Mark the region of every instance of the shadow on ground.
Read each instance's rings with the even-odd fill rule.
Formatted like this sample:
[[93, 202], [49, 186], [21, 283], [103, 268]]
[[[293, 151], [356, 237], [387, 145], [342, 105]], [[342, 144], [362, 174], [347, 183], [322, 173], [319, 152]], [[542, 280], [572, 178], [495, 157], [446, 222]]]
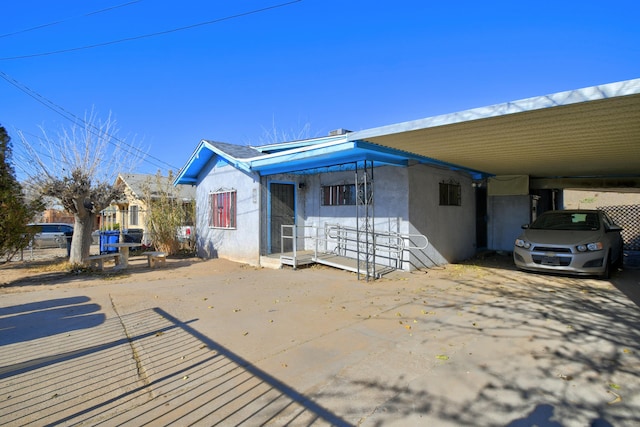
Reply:
[[58, 338], [59, 345], [39, 345], [26, 352], [23, 347], [3, 346], [3, 363], [13, 362], [0, 368], [0, 425], [53, 425], [66, 424], [115, 425], [238, 425], [246, 422], [251, 425], [264, 424], [328, 425], [349, 426], [347, 422], [250, 363], [223, 346], [192, 329], [187, 322], [182, 322], [161, 309], [156, 308], [109, 320], [103, 325]]
[[[338, 400], [374, 389], [388, 399], [371, 413], [371, 425], [382, 426], [396, 420], [406, 420], [406, 425], [420, 422], [464, 426], [489, 425], [530, 426], [636, 426], [640, 407], [640, 315], [637, 298], [627, 297], [623, 289], [640, 287], [640, 271], [631, 269], [617, 273], [611, 281], [526, 273], [515, 270], [508, 258], [492, 255], [490, 259], [474, 260], [464, 265], [450, 266], [449, 284], [425, 285], [414, 296], [414, 313], [421, 312], [411, 324], [412, 338], [403, 344], [404, 356], [415, 369], [407, 370], [404, 378], [387, 378], [377, 370], [369, 379], [362, 379], [343, 384]], [[411, 311], [405, 306], [402, 313]]]
[[52, 335], [60, 334], [82, 329], [92, 328], [99, 325], [105, 321], [106, 316], [100, 312], [101, 308], [98, 304], [90, 303], [91, 299], [85, 296], [70, 297], [5, 307], [0, 307], [0, 330], [2, 334], [0, 338], [0, 347], [11, 344], [34, 340]]

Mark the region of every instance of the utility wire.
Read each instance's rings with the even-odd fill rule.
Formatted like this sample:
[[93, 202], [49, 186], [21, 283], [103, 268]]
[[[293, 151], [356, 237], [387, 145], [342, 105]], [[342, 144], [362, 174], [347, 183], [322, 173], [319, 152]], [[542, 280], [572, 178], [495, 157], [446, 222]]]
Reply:
[[115, 9], [125, 7], [139, 2], [143, 0], [133, 0], [123, 4], [113, 6], [95, 11], [87, 13], [81, 15], [63, 19], [45, 24], [43, 24], [28, 28], [0, 35], [0, 38], [3, 38], [32, 31], [56, 25], [78, 18], [82, 18], [110, 11]]
[[136, 36], [100, 43], [78, 47], [26, 55], [0, 58], [0, 61], [4, 61], [22, 59], [46, 56], [82, 50], [90, 49], [127, 42], [164, 35], [172, 33], [191, 29], [203, 26], [210, 25], [226, 21], [283, 7], [303, 1], [301, 0], [294, 0], [259, 9], [255, 9], [250, 11], [224, 17], [177, 28]]
[[[61, 116], [75, 124], [81, 124], [93, 134], [99, 136], [100, 130], [94, 125], [85, 121], [85, 120], [68, 111], [61, 106], [48, 99], [42, 95], [16, 80], [0, 70], [0, 77], [18, 89]], [[110, 134], [109, 143], [115, 146], [115, 141], [129, 148], [129, 154], [135, 153], [141, 156], [143, 160], [159, 168], [161, 165], [149, 161], [148, 157], [171, 169], [177, 170], [180, 169], [156, 157], [151, 155], [140, 149]]]

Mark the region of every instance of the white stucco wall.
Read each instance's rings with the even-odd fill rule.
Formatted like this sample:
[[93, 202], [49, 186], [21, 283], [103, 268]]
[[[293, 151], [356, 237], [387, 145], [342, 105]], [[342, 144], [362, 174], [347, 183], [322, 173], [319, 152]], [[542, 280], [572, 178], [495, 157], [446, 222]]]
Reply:
[[[364, 208], [360, 207], [358, 212], [356, 206], [352, 205], [342, 206], [323, 206], [321, 199], [321, 186], [328, 186], [355, 183], [355, 171], [343, 171], [304, 176], [305, 188], [299, 199], [302, 206], [300, 218], [307, 229], [307, 234], [313, 234], [313, 230], [319, 226], [322, 237], [325, 225], [330, 224], [339, 224], [345, 227], [358, 228], [358, 215], [360, 218], [360, 227], [362, 227], [365, 214]], [[372, 228], [377, 232], [407, 232], [408, 228], [406, 221], [407, 215], [407, 191], [397, 191], [406, 185], [406, 169], [397, 167], [382, 167], [374, 169], [373, 178], [373, 204], [370, 208], [370, 215], [373, 219]], [[305, 243], [307, 249], [313, 249], [314, 240], [306, 238]], [[327, 246], [320, 247], [330, 250], [336, 246], [329, 242]], [[384, 264], [389, 262], [378, 258], [377, 262]]]
[[[222, 257], [259, 266], [261, 254], [268, 253], [268, 187], [270, 182], [292, 183], [295, 187], [296, 221], [300, 235], [316, 236], [315, 230], [319, 227], [321, 237], [326, 223], [356, 228], [358, 220], [355, 206], [322, 206], [321, 186], [355, 183], [355, 171], [347, 171], [313, 174], [283, 174], [260, 178], [256, 175], [246, 174], [222, 161], [212, 161], [204, 171], [197, 187], [197, 244], [199, 257]], [[471, 257], [475, 252], [475, 196], [470, 177], [463, 173], [418, 164], [407, 167], [380, 167], [373, 170], [373, 204], [369, 211], [376, 232], [425, 235], [430, 241], [429, 248], [404, 251], [402, 268], [406, 270], [435, 266]], [[209, 228], [209, 193], [220, 190], [237, 190], [237, 228], [233, 230]], [[453, 180], [461, 184], [462, 206], [439, 206], [439, 182]], [[299, 238], [298, 249], [314, 249], [315, 239]], [[395, 260], [377, 257], [377, 264], [395, 265]], [[359, 212], [361, 224], [365, 212], [361, 206]], [[420, 241], [416, 239], [414, 244], [419, 245]]]
[[[373, 173], [374, 199], [372, 214], [375, 232], [393, 232], [405, 235], [425, 235], [430, 241], [430, 246], [422, 250], [414, 249], [404, 252], [402, 268], [407, 270], [435, 266], [457, 261], [471, 257], [475, 252], [475, 193], [471, 184], [471, 178], [465, 174], [423, 165], [414, 165], [407, 168], [390, 166], [375, 168]], [[303, 206], [303, 225], [321, 227], [328, 223], [339, 223], [344, 226], [357, 227], [356, 206], [321, 206], [321, 187], [327, 185], [350, 184], [355, 182], [355, 171], [344, 171], [305, 176], [305, 190], [300, 199]], [[462, 192], [462, 206], [439, 206], [439, 182], [451, 179], [460, 183]], [[419, 237], [414, 237], [413, 246], [419, 246], [422, 242]], [[386, 264], [392, 262], [378, 258], [377, 263]], [[304, 240], [308, 245], [312, 244], [312, 239]]]
[[[257, 175], [251, 175], [237, 169], [223, 161], [217, 161], [216, 158], [204, 169], [197, 187], [197, 200], [196, 204], [197, 218], [196, 230], [197, 236], [197, 251], [199, 256], [205, 258], [215, 258], [220, 257], [253, 265], [259, 265], [260, 243], [260, 210], [261, 204], [259, 178]], [[218, 229], [209, 227], [210, 203], [209, 196], [210, 192], [236, 190], [237, 201], [236, 229]]]
[[[410, 230], [411, 234], [424, 234], [429, 240], [429, 247], [424, 250], [414, 250], [410, 260], [411, 268], [417, 268], [430, 267], [459, 261], [472, 257], [476, 250], [475, 218], [476, 200], [471, 178], [466, 174], [425, 165], [413, 165], [409, 169]], [[439, 183], [451, 181], [459, 183], [461, 187], [461, 206], [440, 206], [439, 195]]]

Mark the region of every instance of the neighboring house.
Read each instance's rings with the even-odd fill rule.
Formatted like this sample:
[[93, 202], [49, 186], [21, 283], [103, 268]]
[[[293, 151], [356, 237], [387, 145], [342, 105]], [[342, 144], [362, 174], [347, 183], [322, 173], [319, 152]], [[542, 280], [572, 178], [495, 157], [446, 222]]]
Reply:
[[[101, 228], [107, 230], [118, 229], [123, 230], [140, 229], [145, 236], [143, 241], [147, 241], [147, 213], [148, 209], [147, 202], [148, 196], [152, 200], [158, 197], [162, 189], [166, 187], [166, 177], [162, 177], [159, 184], [155, 175], [141, 174], [119, 174], [114, 185], [124, 185], [125, 196], [123, 200], [115, 201], [108, 207], [101, 212]], [[189, 186], [168, 187], [173, 192], [172, 197], [176, 197], [184, 203], [193, 203], [195, 199], [195, 189]]]
[[75, 220], [74, 215], [70, 213], [60, 209], [49, 208], [45, 210], [42, 214], [42, 220], [39, 222], [48, 223], [63, 223], [74, 224]]
[[265, 265], [266, 256], [293, 251], [293, 240], [285, 237], [295, 235], [296, 251], [313, 250], [319, 245], [323, 251], [357, 259], [374, 255], [376, 264], [407, 270], [434, 266], [465, 259], [475, 254], [476, 206], [474, 181], [485, 177], [477, 172], [412, 154], [360, 141], [347, 141], [346, 133], [322, 138], [256, 147], [243, 146], [202, 140], [175, 180], [175, 184], [188, 184], [196, 186], [197, 249], [199, 256], [210, 258], [220, 257], [256, 265]]

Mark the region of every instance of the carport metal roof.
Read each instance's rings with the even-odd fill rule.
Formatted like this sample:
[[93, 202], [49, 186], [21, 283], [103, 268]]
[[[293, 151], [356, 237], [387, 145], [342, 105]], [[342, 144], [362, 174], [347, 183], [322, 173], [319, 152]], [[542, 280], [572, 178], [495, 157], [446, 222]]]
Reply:
[[493, 175], [528, 175], [533, 178], [633, 178], [627, 181], [638, 184], [640, 175], [640, 79], [626, 81], [564, 92], [391, 125], [349, 133], [348, 140], [361, 140], [417, 154]]

